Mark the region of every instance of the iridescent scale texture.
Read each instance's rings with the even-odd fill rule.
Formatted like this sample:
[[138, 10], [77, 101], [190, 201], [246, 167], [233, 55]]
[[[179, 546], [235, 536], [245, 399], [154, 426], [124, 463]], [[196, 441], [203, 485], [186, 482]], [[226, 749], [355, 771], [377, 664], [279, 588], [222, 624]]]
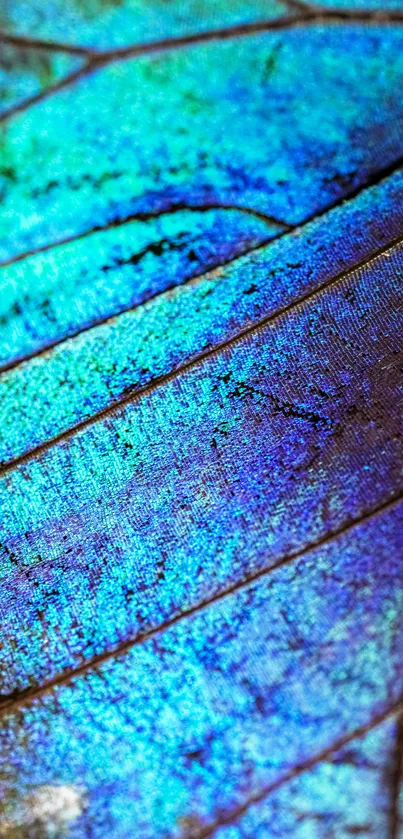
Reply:
[[319, 8], [300, 0], [190, 0], [47, 0], [5, 0], [0, 6], [0, 610], [0, 839], [403, 839], [403, 4], [397, 0], [326, 0]]

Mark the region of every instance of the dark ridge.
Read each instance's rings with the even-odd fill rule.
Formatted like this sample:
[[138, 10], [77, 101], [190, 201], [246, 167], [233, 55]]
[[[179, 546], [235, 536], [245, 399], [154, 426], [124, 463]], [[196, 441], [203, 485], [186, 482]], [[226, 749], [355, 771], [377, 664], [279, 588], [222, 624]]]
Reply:
[[213, 824], [204, 828], [199, 827], [187, 834], [186, 839], [210, 839], [219, 828], [236, 823], [247, 811], [252, 805], [260, 803], [272, 793], [305, 772], [310, 770], [323, 761], [331, 760], [332, 755], [354, 740], [363, 738], [372, 730], [401, 711], [403, 704], [403, 697], [400, 697], [396, 702], [389, 706], [387, 710], [375, 715], [372, 720], [349, 733], [339, 738], [319, 753], [296, 765], [278, 780], [268, 785], [257, 793], [251, 796], [242, 804], [222, 816]]
[[238, 211], [252, 216], [265, 222], [269, 225], [276, 225], [284, 228], [287, 233], [295, 228], [286, 222], [255, 209], [243, 206], [221, 202], [212, 202], [196, 204], [188, 204], [184, 202], [178, 202], [167, 208], [134, 213], [122, 218], [115, 218], [103, 224], [96, 225], [86, 231], [71, 235], [60, 240], [42, 245], [20, 253], [0, 262], [0, 269], [8, 266], [32, 256], [90, 236], [96, 233], [127, 224], [133, 221], [147, 221], [169, 215], [173, 215], [181, 211], [196, 212], [208, 212], [212, 210], [229, 210]]
[[[292, 226], [286, 222], [253, 209], [231, 204], [226, 204], [217, 202], [200, 205], [188, 205], [184, 203], [178, 203], [165, 210], [153, 211], [133, 214], [123, 219], [115, 219], [102, 225], [95, 226], [91, 229], [55, 242], [46, 244], [19, 254], [0, 263], [0, 269], [8, 266], [32, 256], [85, 238], [98, 232], [125, 225], [133, 221], [145, 221], [182, 211], [207, 212], [213, 209], [230, 210], [240, 211], [260, 219], [270, 225], [276, 225], [284, 228], [283, 232], [272, 236], [258, 245], [249, 249], [245, 249], [243, 253], [217, 264], [214, 269], [192, 276], [179, 285], [185, 285], [220, 267], [224, 267], [239, 258], [259, 250], [265, 247], [287, 233], [302, 229], [309, 223], [321, 218], [332, 210], [357, 197], [360, 193], [373, 186], [377, 185], [398, 170], [403, 164], [403, 155], [393, 162], [385, 166], [366, 178], [362, 184], [351, 190], [325, 207], [309, 216], [299, 225]], [[76, 337], [80, 334], [109, 321], [127, 311], [133, 311], [140, 306], [160, 295], [171, 290], [174, 285], [149, 297], [141, 304], [131, 307], [125, 308], [110, 314], [106, 317], [97, 319], [90, 324], [72, 332], [65, 336], [49, 343], [37, 350], [18, 357], [7, 363], [0, 366], [0, 375], [34, 358], [42, 355], [67, 340]]]
[[16, 114], [26, 111], [29, 107], [46, 99], [55, 93], [71, 85], [86, 75], [86, 74], [94, 69], [94, 64], [90, 62], [81, 66], [65, 76], [54, 84], [42, 90], [30, 97], [16, 104], [6, 111], [0, 114], [0, 125]]
[[[355, 519], [350, 519], [332, 532], [324, 535], [302, 548], [287, 555], [268, 568], [263, 568], [201, 602], [153, 628], [125, 641], [114, 648], [97, 655], [73, 669], [59, 675], [38, 686], [25, 688], [21, 690], [17, 689], [7, 694], [0, 694], [0, 718], [35, 699], [48, 694], [56, 687], [69, 683], [78, 676], [82, 675], [119, 655], [125, 654], [131, 649], [143, 643], [179, 623], [183, 620], [203, 611], [212, 604], [221, 601], [261, 579], [270, 575], [275, 571], [301, 558], [312, 551], [331, 543], [357, 526], [398, 505], [403, 500], [403, 488], [381, 504], [365, 512]], [[24, 575], [23, 571], [14, 576]]]
[[294, 12], [298, 12], [304, 14], [312, 13], [316, 13], [316, 8], [309, 4], [304, 2], [304, 0], [282, 0], [285, 6], [287, 6], [290, 10]]
[[351, 7], [338, 7], [330, 8], [329, 6], [316, 3], [304, 2], [304, 0], [283, 0], [286, 4], [290, 3], [291, 7], [295, 3], [300, 9], [302, 13], [311, 14], [327, 17], [330, 15], [335, 16], [341, 20], [346, 21], [385, 23], [399, 23], [403, 21], [403, 11], [399, 9], [390, 10], [382, 8], [381, 4], [377, 9], [358, 9]]
[[[90, 230], [49, 245], [45, 245], [19, 255], [0, 264], [0, 269], [40, 253], [86, 238], [99, 232], [126, 225], [134, 221], [145, 221], [175, 214], [182, 211], [207, 213], [211, 210], [236, 211], [258, 218], [268, 224], [280, 227], [282, 231], [263, 240], [257, 245], [246, 248], [235, 256], [221, 261], [208, 270], [204, 269], [186, 279], [181, 283], [171, 285], [146, 297], [142, 302], [132, 306], [124, 307], [98, 318], [58, 339], [49, 342], [38, 349], [18, 357], [0, 366], [0, 375], [48, 352], [57, 346], [75, 337], [109, 321], [126, 312], [133, 311], [159, 296], [180, 286], [185, 285], [213, 271], [226, 266], [237, 259], [252, 253], [295, 229], [284, 222], [254, 210], [234, 205], [227, 205], [216, 203], [202, 205], [194, 205], [178, 204], [168, 209], [154, 212], [134, 214], [122, 220], [117, 220], [95, 227]], [[152, 243], [141, 251], [120, 264], [130, 263], [135, 264], [148, 252], [155, 252], [161, 242]]]
[[401, 23], [403, 19], [403, 11], [399, 10], [372, 9], [334, 8], [301, 0], [282, 0], [295, 14], [285, 17], [272, 18], [258, 21], [230, 25], [203, 31], [151, 41], [142, 42], [112, 49], [100, 49], [62, 42], [9, 33], [0, 31], [0, 41], [20, 47], [62, 52], [85, 56], [95, 60], [100, 59], [110, 61], [117, 57], [139, 54], [205, 41], [240, 36], [262, 31], [291, 28], [295, 23], [315, 21], [343, 22], [347, 20], [362, 23], [370, 22], [381, 23]]
[[[89, 323], [57, 339], [48, 343], [36, 350], [18, 357], [7, 363], [0, 366], [0, 375], [16, 368], [34, 359], [45, 355], [58, 346], [87, 332], [97, 327], [112, 321], [124, 313], [133, 312], [160, 296], [177, 288], [188, 285], [192, 282], [199, 280], [207, 274], [224, 267], [240, 258], [251, 254], [284, 235], [284, 231], [264, 240], [258, 245], [247, 248], [236, 256], [223, 260], [207, 271], [203, 270], [199, 273], [193, 274], [178, 284], [171, 284], [162, 290], [152, 293], [141, 302], [132, 306], [124, 307], [99, 318], [95, 318]], [[135, 264], [143, 254], [135, 254], [129, 259], [124, 261], [124, 264], [129, 263]], [[153, 245], [143, 250], [151, 253]], [[110, 266], [105, 270], [111, 270], [114, 266]]]
[[[399, 11], [391, 12], [364, 10], [330, 10], [325, 7], [312, 7], [303, 12], [285, 17], [232, 26], [181, 36], [111, 50], [92, 52], [85, 50], [79, 53], [88, 57], [88, 63], [81, 71], [66, 77], [63, 81], [33, 96], [11, 108], [0, 116], [0, 123], [4, 122], [16, 114], [45, 99], [87, 74], [115, 61], [137, 56], [184, 47], [194, 44], [218, 40], [224, 40], [256, 34], [260, 32], [293, 29], [312, 23], [338, 23], [353, 22], [365, 24], [403, 24], [403, 13]], [[29, 48], [44, 48], [63, 51], [65, 45], [50, 41], [37, 41], [26, 38], [23, 45]], [[5, 42], [18, 36], [8, 36], [2, 32], [1, 39]], [[73, 46], [68, 48], [68, 52], [81, 50]], [[298, 3], [298, 9], [302, 8]]]
[[174, 48], [200, 42], [235, 37], [273, 29], [279, 29], [288, 28], [305, 17], [311, 19], [317, 16], [317, 12], [308, 10], [305, 15], [300, 13], [281, 18], [274, 18], [248, 23], [231, 25], [210, 30], [197, 32], [151, 41], [137, 43], [112, 49], [98, 50], [66, 44], [56, 41], [31, 38], [27, 36], [8, 35], [5, 31], [0, 33], [0, 41], [31, 49], [46, 49], [50, 51], [65, 51], [71, 53], [83, 55], [94, 61], [109, 62], [116, 58], [120, 59], [129, 55], [134, 55]]
[[234, 335], [197, 354], [187, 361], [163, 375], [157, 377], [147, 384], [137, 390], [123, 395], [114, 401], [107, 407], [80, 421], [46, 441], [36, 446], [4, 464], [0, 468], [0, 478], [17, 468], [40, 456], [59, 443], [69, 439], [82, 430], [96, 423], [105, 417], [113, 415], [120, 407], [136, 401], [147, 393], [150, 393], [187, 371], [202, 363], [207, 359], [216, 356], [225, 349], [235, 345], [245, 337], [252, 334], [268, 324], [273, 322], [287, 314], [298, 306], [306, 303], [337, 283], [345, 277], [370, 263], [378, 257], [403, 241], [403, 233], [386, 245], [379, 248], [368, 257], [345, 269], [327, 280], [315, 289], [309, 291], [282, 307], [240, 330]]
[[44, 39], [32, 38], [28, 36], [21, 35], [0, 31], [0, 42], [6, 43], [21, 48], [36, 49], [59, 52], [65, 52], [74, 55], [89, 57], [95, 54], [98, 54], [98, 50], [94, 50], [90, 48]]

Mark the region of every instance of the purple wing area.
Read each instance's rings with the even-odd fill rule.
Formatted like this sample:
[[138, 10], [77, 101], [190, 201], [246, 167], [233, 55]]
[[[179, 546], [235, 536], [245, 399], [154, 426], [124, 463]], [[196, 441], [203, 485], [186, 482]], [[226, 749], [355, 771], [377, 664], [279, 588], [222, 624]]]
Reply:
[[383, 4], [329, 0], [320, 9], [298, 0], [208, 1], [17, 2], [0, 9], [1, 176], [0, 311], [0, 838], [23, 839], [390, 839], [403, 838], [403, 387], [403, 49], [403, 8], [396, 0]]

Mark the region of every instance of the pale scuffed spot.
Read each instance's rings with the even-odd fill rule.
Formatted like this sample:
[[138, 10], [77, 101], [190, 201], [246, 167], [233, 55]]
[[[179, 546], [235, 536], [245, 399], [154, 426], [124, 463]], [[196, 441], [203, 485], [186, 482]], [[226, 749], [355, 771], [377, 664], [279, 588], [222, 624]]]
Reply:
[[85, 794], [83, 789], [70, 785], [44, 785], [38, 787], [24, 797], [22, 801], [10, 808], [2, 824], [0, 822], [0, 837], [22, 836], [26, 828], [33, 827], [41, 830], [43, 837], [49, 838], [63, 836], [71, 825], [79, 818], [86, 806]]

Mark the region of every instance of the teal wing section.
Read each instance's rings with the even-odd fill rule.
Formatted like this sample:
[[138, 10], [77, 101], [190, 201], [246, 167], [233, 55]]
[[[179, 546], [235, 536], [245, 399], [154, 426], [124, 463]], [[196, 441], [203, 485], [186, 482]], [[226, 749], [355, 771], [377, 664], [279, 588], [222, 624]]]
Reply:
[[0, 7], [1, 175], [0, 261], [0, 838], [14, 839], [403, 839], [403, 351], [403, 30], [400, 3], [329, 2], [315, 8], [298, 0], [238, 2], [140, 0], [28, 3], [18, 0]]

